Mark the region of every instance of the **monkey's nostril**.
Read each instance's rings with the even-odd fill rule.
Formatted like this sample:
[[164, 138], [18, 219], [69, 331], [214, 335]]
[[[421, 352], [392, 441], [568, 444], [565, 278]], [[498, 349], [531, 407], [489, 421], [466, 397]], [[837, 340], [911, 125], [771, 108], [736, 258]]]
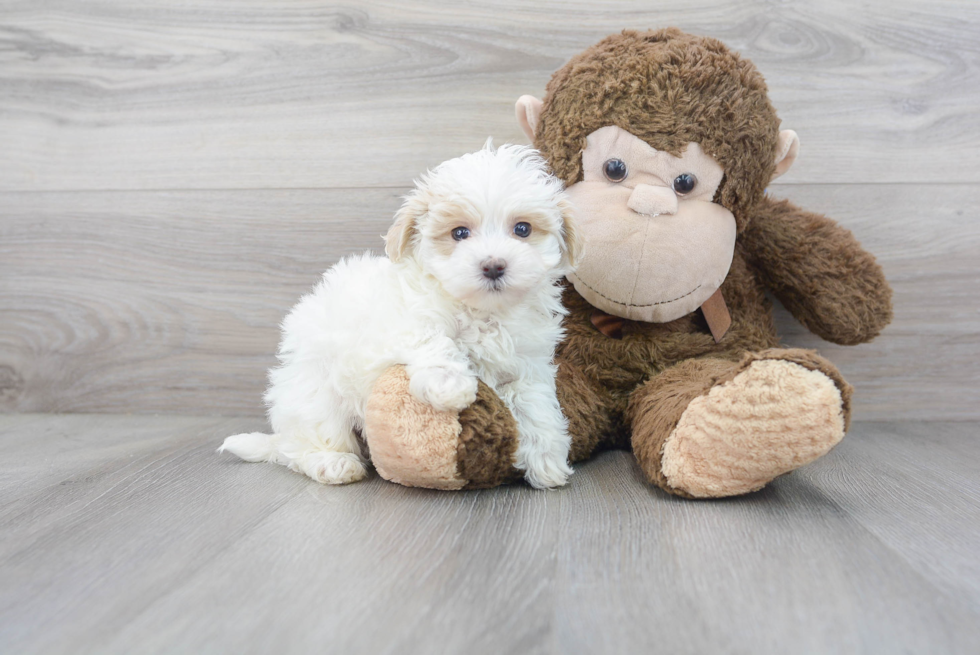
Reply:
[[481, 265], [483, 276], [491, 280], [496, 280], [503, 276], [506, 268], [506, 263], [503, 259], [491, 258], [483, 261]]

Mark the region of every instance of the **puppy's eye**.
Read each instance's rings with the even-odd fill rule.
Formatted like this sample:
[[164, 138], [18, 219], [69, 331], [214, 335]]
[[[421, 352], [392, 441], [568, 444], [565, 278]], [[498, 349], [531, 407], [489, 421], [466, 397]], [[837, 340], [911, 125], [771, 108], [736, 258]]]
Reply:
[[470, 231], [468, 228], [460, 226], [453, 229], [451, 233], [454, 240], [459, 241], [466, 239], [470, 236]]
[[519, 237], [524, 238], [528, 237], [531, 233], [531, 227], [529, 223], [525, 222], [520, 222], [515, 225], [514, 230], [515, 235]]
[[603, 166], [603, 172], [607, 179], [613, 182], [619, 182], [626, 178], [628, 172], [626, 164], [622, 160], [614, 158], [606, 161]]
[[675, 192], [680, 195], [684, 195], [693, 191], [697, 184], [697, 179], [693, 174], [685, 173], [675, 177], [672, 185]]

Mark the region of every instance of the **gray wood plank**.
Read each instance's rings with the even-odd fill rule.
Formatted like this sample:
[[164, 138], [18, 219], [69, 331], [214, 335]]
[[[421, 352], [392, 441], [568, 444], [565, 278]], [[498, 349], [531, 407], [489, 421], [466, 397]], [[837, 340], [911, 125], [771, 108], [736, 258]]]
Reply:
[[[580, 470], [576, 485], [558, 563], [566, 592], [557, 614], [560, 652], [796, 652], [815, 653], [974, 652], [980, 640], [976, 617], [980, 595], [940, 583], [929, 569], [893, 550], [893, 540], [881, 541], [876, 532], [895, 523], [868, 511], [857, 517], [847, 511], [847, 504], [860, 506], [867, 485], [875, 486], [876, 468], [864, 468], [868, 460], [850, 456], [870, 431], [861, 422], [844, 442], [820, 463], [844, 472], [827, 484], [813, 484], [807, 468], [783, 478], [757, 494], [721, 501], [693, 502], [664, 496], [659, 491], [645, 488], [636, 466], [624, 452], [616, 455], [617, 470]], [[975, 517], [980, 501], [975, 489], [964, 492], [953, 483], [930, 489], [914, 485], [903, 494], [888, 496], [889, 513], [911, 523], [926, 511], [918, 506], [931, 497], [969, 507]], [[936, 547], [935, 558], [976, 550], [975, 529], [947, 509], [931, 523], [942, 524], [951, 541]], [[944, 445], [975, 436], [976, 424], [931, 424]], [[878, 461], [908, 456], [900, 447], [881, 452], [891, 430], [883, 429], [873, 454]], [[937, 540], [925, 535], [912, 524], [903, 533], [915, 547], [929, 547]], [[976, 442], [967, 461], [976, 469]], [[968, 580], [974, 571], [960, 568], [959, 574]]]
[[[748, 497], [702, 503], [668, 497], [645, 484], [628, 453], [608, 453], [580, 466], [569, 487], [549, 494], [517, 486], [477, 492], [446, 493], [402, 488], [374, 477], [349, 487], [325, 488], [277, 466], [245, 464], [212, 452], [227, 432], [251, 427], [246, 420], [175, 417], [0, 415], [0, 440], [21, 450], [12, 463], [0, 459], [0, 480], [30, 455], [54, 465], [51, 475], [25, 495], [0, 499], [0, 640], [10, 652], [396, 652], [403, 653], [504, 652], [579, 653], [612, 652], [974, 652], [980, 641], [980, 575], [975, 556], [980, 521], [978, 423], [858, 423], [849, 437], [826, 458]], [[72, 439], [87, 444], [88, 458], [63, 445]], [[169, 430], [169, 444], [156, 438]]]
[[[202, 432], [212, 434], [217, 426], [227, 427], [230, 419], [173, 416], [159, 421], [145, 417], [118, 416], [112, 419], [110, 430], [101, 429], [107, 421], [99, 415], [48, 415], [26, 414], [6, 417], [0, 421], [0, 438], [3, 444], [4, 464], [0, 471], [0, 493], [6, 504], [23, 497], [32, 497], [46, 489], [59, 485], [82, 469], [96, 468], [108, 462], [124, 460], [135, 452], [155, 452], [180, 446], [178, 439], [197, 440]], [[263, 421], [254, 418], [231, 421], [232, 425], [244, 426], [240, 431], [261, 429]], [[97, 470], [100, 476], [108, 474], [109, 470]]]
[[855, 6], [843, 0], [719, 3], [708, 0], [650, 3], [629, 0], [523, 3], [501, 0], [445, 4], [421, 0], [344, 4], [298, 0], [263, 3], [235, 0], [213, 7], [162, 0], [136, 3], [116, 1], [80, 4], [63, 0], [7, 0], [0, 21], [0, 135], [0, 189], [303, 188], [404, 185], [428, 166], [479, 146], [489, 134], [504, 141], [522, 138], [513, 119], [513, 101], [523, 93], [541, 94], [551, 73], [572, 55], [606, 35], [624, 29], [676, 25], [693, 32], [720, 37], [754, 61], [766, 75], [785, 124], [801, 133], [804, 155], [786, 180], [797, 182], [980, 182], [980, 72], [980, 5], [970, 0], [904, 0]]
[[953, 426], [926, 422], [903, 422], [899, 423], [861, 423], [843, 456], [820, 460], [799, 473], [917, 571], [922, 571], [931, 579], [938, 580], [960, 600], [980, 609], [980, 478], [976, 454], [980, 437], [980, 427], [973, 423]]
[[[15, 650], [98, 652], [221, 651], [254, 652], [351, 651], [366, 639], [382, 646], [417, 641], [434, 646], [431, 631], [418, 624], [423, 617], [431, 628], [470, 642], [483, 627], [473, 621], [489, 596], [515, 613], [516, 630], [486, 633], [485, 652], [495, 644], [520, 653], [540, 637], [537, 630], [551, 610], [543, 603], [531, 619], [547, 581], [540, 577], [556, 537], [551, 502], [527, 502], [537, 494], [525, 486], [509, 488], [500, 495], [443, 494], [397, 487], [375, 478], [352, 487], [324, 488], [281, 467], [248, 464], [213, 453], [222, 436], [243, 428], [243, 422], [200, 419], [198, 426], [176, 425], [168, 418], [142, 418], [149, 425], [159, 420], [174, 432], [173, 444], [162, 449], [134, 447], [130, 453], [95, 470], [80, 466], [66, 480], [88, 479], [86, 487], [56, 484], [32, 497], [12, 502], [3, 520], [0, 554], [0, 641]], [[102, 417], [99, 423], [78, 428], [112, 433], [133, 428], [130, 417]], [[462, 604], [464, 621], [456, 628], [442, 610]], [[71, 418], [57, 418], [61, 430], [72, 430]], [[57, 516], [40, 522], [34, 517], [43, 509]], [[0, 423], [21, 423], [21, 417], [0, 417]], [[225, 621], [242, 622], [242, 632]], [[25, 438], [25, 431], [4, 437]], [[66, 487], [76, 494], [68, 503]], [[292, 628], [273, 617], [282, 615]]]
[[262, 415], [261, 395], [266, 369], [274, 363], [279, 321], [301, 294], [310, 290], [321, 272], [343, 255], [379, 245], [400, 199], [394, 190], [339, 190], [335, 191], [241, 192], [187, 192], [84, 194], [6, 194], [0, 212], [0, 352], [0, 407], [5, 410], [88, 411], [165, 411], [169, 407], [194, 407], [203, 414], [240, 413]]
[[[278, 338], [277, 325], [290, 306], [312, 286], [320, 272], [343, 255], [379, 246], [404, 189], [342, 190], [0, 193], [0, 411], [149, 412], [262, 415], [261, 394]], [[854, 348], [832, 346], [812, 336], [783, 312], [779, 324], [788, 344], [818, 348], [839, 365], [858, 390], [855, 402], [857, 418], [967, 419], [980, 417], [978, 385], [980, 278], [976, 263], [980, 257], [980, 185], [774, 185], [772, 192], [839, 219], [879, 258], [896, 290], [896, 320], [876, 342]]]

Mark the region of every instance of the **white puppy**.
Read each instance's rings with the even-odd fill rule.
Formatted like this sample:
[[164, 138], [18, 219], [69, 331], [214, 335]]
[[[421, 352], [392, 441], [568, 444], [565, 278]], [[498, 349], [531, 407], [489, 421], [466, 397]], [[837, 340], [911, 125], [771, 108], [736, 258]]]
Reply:
[[565, 484], [571, 471], [568, 462], [570, 440], [556, 395], [554, 350], [562, 334], [560, 288], [555, 284], [573, 265], [578, 245], [569, 205], [560, 181], [551, 176], [535, 150], [509, 144], [494, 150], [488, 141], [483, 150], [445, 162], [423, 176], [398, 212], [384, 242], [388, 260], [366, 254], [345, 259], [327, 271], [312, 293], [302, 298], [285, 319], [279, 354], [280, 366], [270, 372], [270, 386], [265, 397], [274, 434], [241, 434], [227, 438], [221, 448], [248, 460], [281, 463], [322, 483], [343, 484], [360, 480], [367, 474], [358, 436], [363, 431], [366, 404], [375, 382], [390, 365], [405, 364], [412, 394], [439, 410], [459, 411], [475, 401], [478, 377], [493, 388], [515, 417], [520, 435], [515, 464], [533, 487], [546, 488]]

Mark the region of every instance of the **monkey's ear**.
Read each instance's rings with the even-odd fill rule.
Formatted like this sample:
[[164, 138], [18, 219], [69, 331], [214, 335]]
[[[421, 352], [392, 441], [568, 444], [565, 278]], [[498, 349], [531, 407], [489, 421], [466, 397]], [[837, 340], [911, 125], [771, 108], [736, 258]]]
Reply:
[[564, 198], [558, 202], [562, 218], [562, 257], [561, 266], [569, 270], [574, 269], [578, 262], [584, 244], [580, 233], [578, 229], [574, 206], [569, 199]]
[[782, 130], [779, 134], [775, 160], [776, 168], [771, 179], [773, 180], [787, 172], [795, 161], [799, 153], [799, 139], [797, 133], [792, 130]]
[[527, 138], [533, 143], [535, 134], [543, 105], [543, 101], [529, 95], [523, 95], [517, 101], [515, 105], [515, 111], [518, 122]]
[[386, 255], [393, 262], [398, 262], [407, 254], [411, 246], [417, 223], [425, 214], [428, 209], [427, 196], [419, 190], [415, 190], [405, 201], [395, 215], [395, 220], [384, 238]]

